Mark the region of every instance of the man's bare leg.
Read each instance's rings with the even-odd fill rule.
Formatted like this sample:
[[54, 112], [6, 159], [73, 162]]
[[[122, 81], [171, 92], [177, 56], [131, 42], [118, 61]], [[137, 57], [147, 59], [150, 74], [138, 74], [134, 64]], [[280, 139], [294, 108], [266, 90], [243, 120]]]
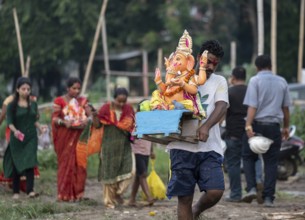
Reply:
[[136, 197], [140, 184], [139, 178], [137, 175], [134, 177], [134, 181], [132, 185], [132, 188], [129, 202], [128, 203], [129, 206], [135, 206], [136, 204]]
[[189, 196], [178, 196], [178, 206], [177, 208], [178, 220], [193, 220], [192, 208], [193, 196], [193, 195]]
[[224, 191], [222, 190], [208, 190], [207, 192], [202, 194], [198, 201], [193, 205], [192, 210], [193, 215], [193, 219], [198, 219], [201, 213], [206, 210], [212, 207], [220, 200], [222, 196]]

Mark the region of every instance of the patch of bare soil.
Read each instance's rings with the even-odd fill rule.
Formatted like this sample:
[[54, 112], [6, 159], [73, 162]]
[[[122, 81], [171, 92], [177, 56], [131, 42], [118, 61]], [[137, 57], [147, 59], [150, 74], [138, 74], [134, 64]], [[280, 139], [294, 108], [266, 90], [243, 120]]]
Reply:
[[[201, 219], [234, 220], [248, 220], [279, 219], [283, 220], [288, 219], [305, 219], [305, 175], [293, 177], [287, 181], [277, 181], [277, 191], [276, 195], [275, 206], [270, 209], [258, 204], [254, 200], [251, 204], [243, 203], [232, 203], [226, 202], [222, 199], [217, 205], [203, 213]], [[155, 203], [154, 206], [149, 207], [145, 206], [141, 200], [138, 207], [130, 207], [126, 205], [120, 206], [113, 209], [106, 209], [102, 202], [102, 189], [101, 184], [94, 180], [88, 180], [86, 188], [86, 194], [85, 196], [96, 201], [97, 205], [91, 210], [81, 211], [81, 212], [65, 214], [63, 219], [90, 220], [106, 219], [123, 220], [132, 220], [136, 219], [140, 220], [159, 219], [157, 220], [173, 219], [177, 219], [177, 213], [176, 211], [177, 201], [176, 197], [170, 200], [166, 199]], [[229, 184], [226, 176], [226, 189], [224, 197], [229, 193]], [[199, 198], [200, 192], [197, 190], [195, 194], [195, 201]], [[130, 192], [127, 192], [125, 196], [126, 203], [127, 203]], [[245, 186], [244, 180], [242, 185]], [[59, 215], [57, 219], [61, 219]]]

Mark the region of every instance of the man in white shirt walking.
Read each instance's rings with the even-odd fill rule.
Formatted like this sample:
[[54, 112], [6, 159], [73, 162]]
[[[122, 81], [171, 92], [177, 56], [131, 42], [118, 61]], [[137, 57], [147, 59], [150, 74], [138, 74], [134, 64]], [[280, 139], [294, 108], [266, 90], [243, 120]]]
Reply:
[[[167, 148], [170, 149], [171, 169], [171, 177], [168, 186], [167, 193], [167, 197], [178, 196], [178, 219], [183, 220], [187, 220], [198, 219], [201, 213], [207, 209], [215, 205], [222, 197], [224, 190], [224, 178], [222, 169], [223, 153], [219, 128], [219, 122], [225, 115], [228, 104], [228, 87], [225, 78], [214, 73], [220, 61], [224, 54], [222, 46], [215, 40], [210, 40], [202, 44], [198, 58], [200, 58], [202, 53], [206, 50], [208, 51], [208, 60], [206, 66], [207, 80], [204, 85], [198, 87], [198, 91], [200, 95], [202, 105], [205, 109], [207, 113], [207, 119], [203, 120], [202, 124], [198, 130], [199, 140], [199, 144], [192, 144], [184, 142], [171, 142]], [[197, 184], [201, 192], [204, 191], [197, 202], [192, 207], [195, 185]]]

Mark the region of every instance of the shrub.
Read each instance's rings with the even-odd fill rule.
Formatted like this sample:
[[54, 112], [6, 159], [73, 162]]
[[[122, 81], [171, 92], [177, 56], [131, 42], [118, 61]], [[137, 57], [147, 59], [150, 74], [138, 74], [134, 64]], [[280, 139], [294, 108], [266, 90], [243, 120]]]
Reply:
[[[296, 135], [303, 139], [304, 141], [305, 139], [305, 109], [303, 109], [298, 106], [296, 106], [291, 114], [290, 119], [290, 125], [295, 125], [296, 127]], [[304, 159], [305, 155], [305, 151], [303, 148], [303, 152], [302, 150], [301, 154]]]
[[55, 169], [56, 171], [57, 167], [57, 158], [55, 153], [53, 149], [47, 149], [49, 150], [44, 150], [38, 151], [38, 156], [39, 168], [40, 170]]

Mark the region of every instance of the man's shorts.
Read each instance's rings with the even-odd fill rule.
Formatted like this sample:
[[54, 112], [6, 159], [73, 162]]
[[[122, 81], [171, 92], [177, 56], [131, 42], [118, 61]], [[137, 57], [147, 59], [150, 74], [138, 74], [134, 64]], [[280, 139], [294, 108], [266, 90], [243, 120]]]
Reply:
[[135, 153], [136, 169], [136, 175], [139, 176], [144, 174], [147, 173], [149, 158], [150, 157], [146, 155], [136, 154]]
[[171, 167], [171, 171], [170, 180], [167, 189], [167, 197], [170, 198], [173, 196], [188, 196], [194, 194], [195, 185], [198, 184], [200, 191], [215, 190], [224, 190], [224, 177], [222, 168], [223, 158], [221, 155], [213, 151], [207, 152], [190, 152], [182, 150], [175, 149], [171, 149], [170, 152]]

